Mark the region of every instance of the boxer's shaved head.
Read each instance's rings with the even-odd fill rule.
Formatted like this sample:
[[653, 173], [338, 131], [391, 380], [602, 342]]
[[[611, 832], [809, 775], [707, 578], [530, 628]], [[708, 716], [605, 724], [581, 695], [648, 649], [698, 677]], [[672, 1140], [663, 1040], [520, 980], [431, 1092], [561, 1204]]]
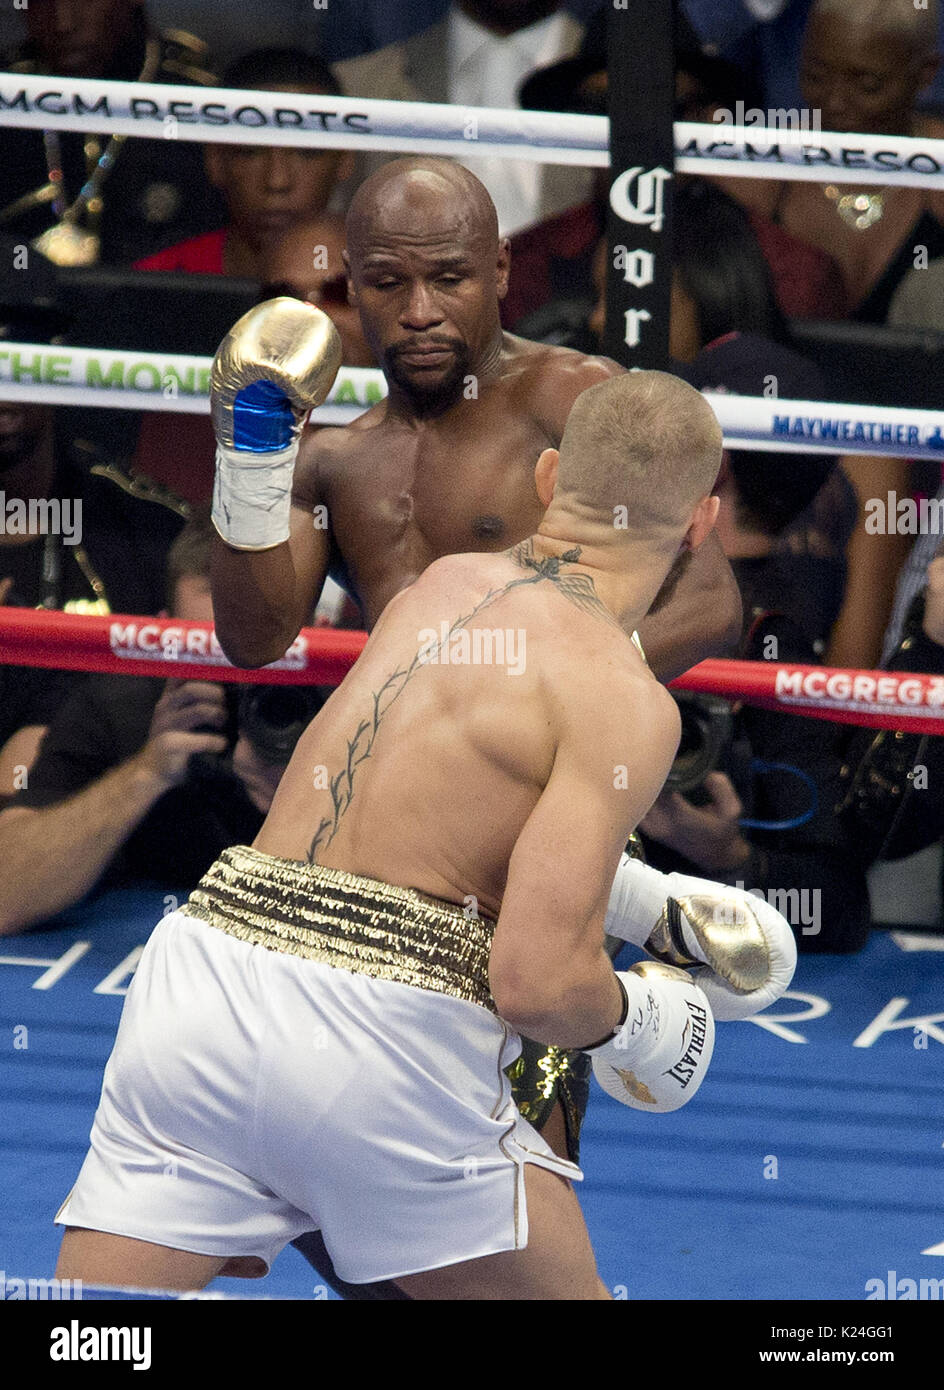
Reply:
[[496, 249], [500, 238], [495, 205], [482, 182], [463, 166], [445, 158], [417, 156], [397, 159], [383, 165], [360, 185], [351, 202], [347, 217], [347, 241], [349, 253], [353, 255], [370, 244], [372, 233], [392, 231], [399, 226], [405, 231], [417, 231], [417, 224], [410, 220], [419, 206], [434, 197], [453, 222], [459, 232], [482, 238]]
[[723, 444], [722, 430], [712, 408], [700, 393], [678, 377], [654, 370], [618, 375], [579, 394], [570, 413], [560, 447], [560, 458], [554, 501], [589, 517], [607, 518], [612, 526], [615, 507], [626, 507], [625, 534], [658, 537], [685, 528], [697, 503], [711, 493], [721, 467]]
[[406, 397], [414, 413], [433, 413], [449, 407], [459, 398], [468, 379], [479, 374], [498, 353], [501, 342], [499, 303], [506, 293], [509, 263], [508, 242], [500, 238], [496, 210], [483, 184], [464, 167], [444, 158], [416, 157], [390, 161], [373, 174], [358, 188], [347, 215], [345, 261], [348, 271], [351, 302], [359, 309], [364, 335], [391, 384], [391, 393]]

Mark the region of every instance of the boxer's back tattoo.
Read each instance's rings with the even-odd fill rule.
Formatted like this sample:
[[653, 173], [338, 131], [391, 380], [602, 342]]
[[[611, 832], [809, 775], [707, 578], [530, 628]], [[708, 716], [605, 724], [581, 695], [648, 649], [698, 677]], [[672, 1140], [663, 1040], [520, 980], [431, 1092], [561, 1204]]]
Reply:
[[624, 635], [623, 630], [596, 594], [592, 578], [587, 575], [561, 572], [561, 565], [579, 563], [581, 548], [577, 545], [558, 557], [536, 557], [531, 539], [513, 546], [508, 554], [513, 563], [530, 572], [527, 577], [513, 580], [492, 590], [467, 614], [455, 620], [443, 638], [433, 646], [423, 645], [408, 665], [396, 669], [372, 696], [373, 707], [369, 717], [362, 719], [348, 742], [346, 764], [332, 779], [329, 786], [332, 803], [332, 815], [322, 818], [309, 846], [306, 860], [312, 864], [317, 862], [317, 853], [330, 845], [351, 802], [354, 791], [354, 778], [357, 768], [370, 757], [382, 720], [418, 670], [427, 664], [433, 663], [455, 633], [466, 626], [481, 612], [513, 589], [547, 580], [554, 584], [560, 594], [583, 611], [604, 619]]

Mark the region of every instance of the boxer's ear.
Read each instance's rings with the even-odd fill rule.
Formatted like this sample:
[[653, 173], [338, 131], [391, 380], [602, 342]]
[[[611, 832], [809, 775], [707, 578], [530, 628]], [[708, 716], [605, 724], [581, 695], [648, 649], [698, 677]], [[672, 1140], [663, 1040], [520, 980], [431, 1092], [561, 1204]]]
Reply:
[[696, 507], [691, 521], [682, 543], [682, 549], [694, 551], [701, 545], [714, 528], [720, 507], [720, 499], [716, 496], [706, 496], [700, 500]]
[[547, 448], [541, 453], [535, 468], [535, 479], [536, 489], [540, 500], [545, 509], [549, 508], [556, 484], [560, 454], [557, 449]]

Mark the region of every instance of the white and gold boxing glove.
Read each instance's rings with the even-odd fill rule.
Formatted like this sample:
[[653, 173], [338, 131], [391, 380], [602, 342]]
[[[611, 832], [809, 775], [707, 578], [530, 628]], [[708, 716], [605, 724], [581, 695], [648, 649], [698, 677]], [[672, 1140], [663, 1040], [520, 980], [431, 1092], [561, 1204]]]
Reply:
[[216, 469], [211, 520], [221, 537], [235, 549], [267, 550], [289, 539], [292, 481], [300, 435], [308, 412], [327, 398], [342, 360], [340, 336], [330, 318], [312, 305], [286, 296], [265, 301], [240, 318], [221, 343], [212, 363], [210, 395], [212, 420], [217, 441]]
[[679, 873], [665, 874], [625, 854], [621, 857], [604, 921], [606, 933], [642, 947], [657, 960], [687, 969], [708, 998], [715, 1020], [728, 1021], [749, 1018], [779, 999], [792, 982], [797, 956], [795, 937], [788, 921], [765, 900], [742, 889]]
[[699, 1089], [711, 1059], [714, 1043], [714, 1019], [706, 996], [685, 971], [656, 961], [643, 961], [616, 976], [625, 993], [625, 1018], [613, 1037], [588, 1048], [596, 1080], [609, 1095], [631, 1108], [658, 1113], [673, 1112], [689, 1102]]

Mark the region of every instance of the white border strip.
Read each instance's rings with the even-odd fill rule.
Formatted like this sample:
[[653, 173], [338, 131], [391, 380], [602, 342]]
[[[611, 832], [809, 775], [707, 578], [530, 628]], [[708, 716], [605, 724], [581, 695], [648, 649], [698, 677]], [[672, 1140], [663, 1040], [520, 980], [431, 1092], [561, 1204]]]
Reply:
[[[207, 414], [209, 410], [208, 394], [211, 359], [206, 357], [79, 348], [6, 342], [0, 348], [0, 399], [37, 402], [49, 405], [90, 406]], [[944, 460], [944, 412], [760, 398], [705, 392], [723, 428], [727, 448], [800, 453], [865, 454]], [[342, 367], [326, 404], [311, 417], [318, 424], [346, 424], [387, 395], [386, 381], [378, 369]]]
[[[299, 94], [0, 73], [0, 126], [61, 129], [207, 142], [303, 146], [398, 153], [474, 154], [597, 167], [609, 166], [609, 123], [607, 117]], [[944, 186], [944, 141], [922, 139], [685, 122], [675, 124], [678, 172], [729, 175], [736, 164], [738, 176], [857, 183], [878, 175], [883, 185]]]

